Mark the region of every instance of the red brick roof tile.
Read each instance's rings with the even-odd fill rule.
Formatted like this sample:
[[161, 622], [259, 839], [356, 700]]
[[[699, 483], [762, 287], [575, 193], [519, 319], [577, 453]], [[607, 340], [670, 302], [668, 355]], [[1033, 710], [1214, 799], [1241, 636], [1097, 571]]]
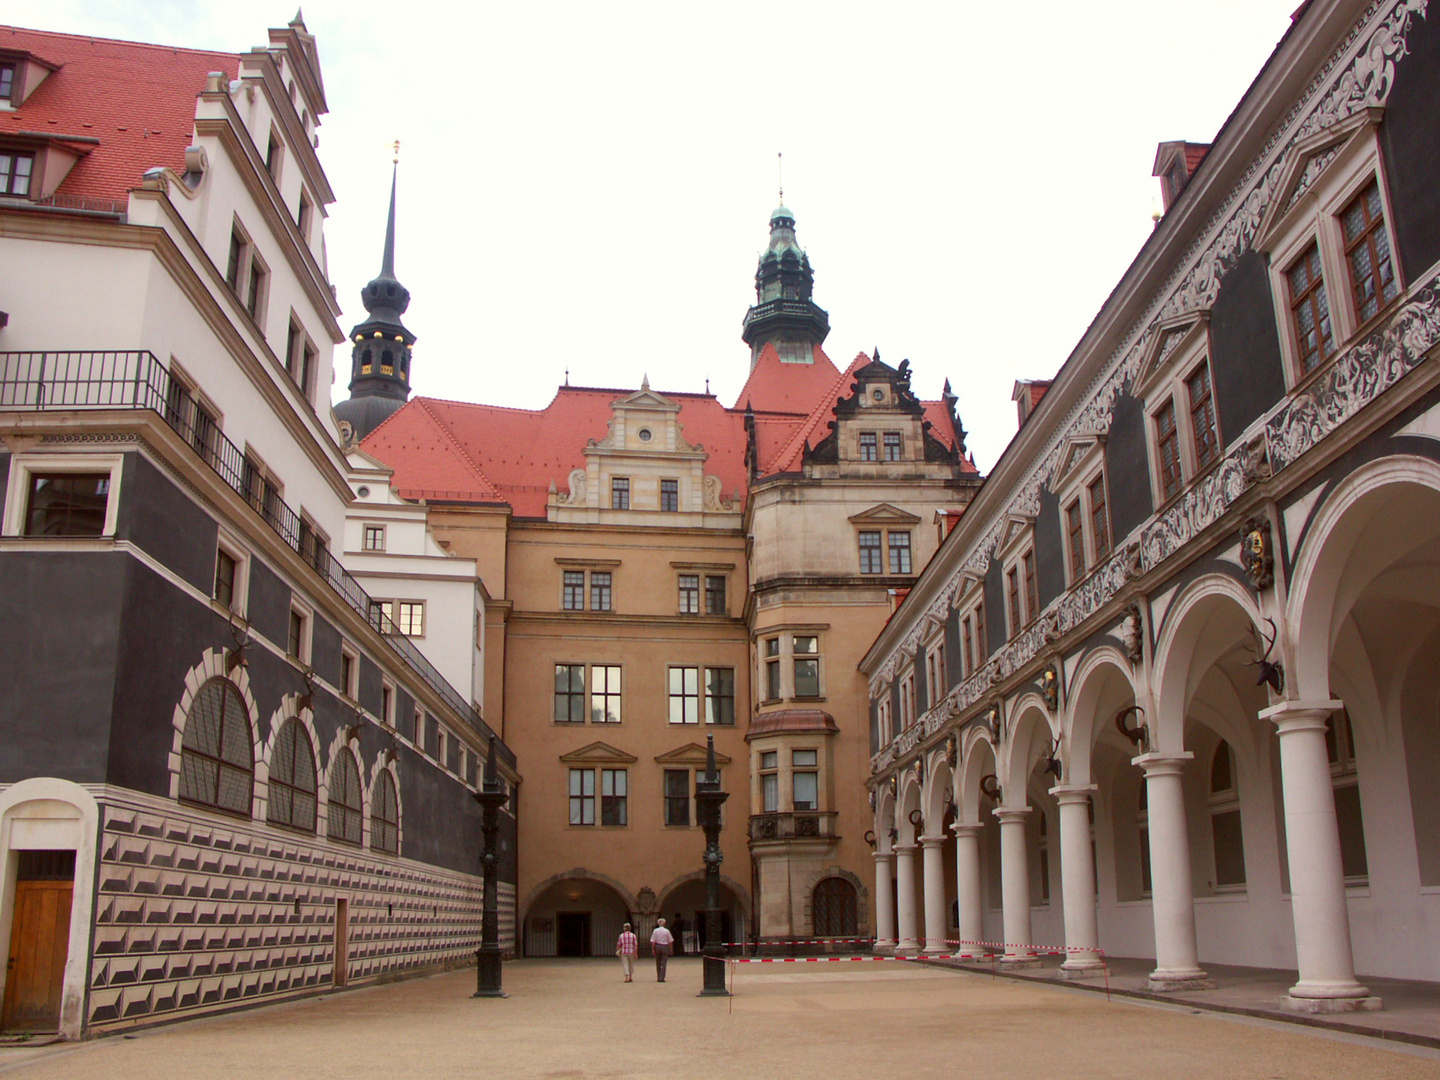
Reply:
[[816, 400], [827, 391], [839, 374], [833, 363], [818, 345], [813, 348], [813, 364], [782, 363], [774, 345], [767, 342], [736, 400], [736, 407], [743, 410], [748, 404], [758, 412], [790, 413], [804, 416], [810, 413]]
[[238, 76], [238, 55], [13, 28], [0, 26], [0, 48], [25, 51], [56, 67], [14, 112], [0, 112], [0, 137], [26, 131], [93, 137], [101, 141], [74, 165], [56, 193], [67, 198], [124, 201], [149, 168], [163, 166], [184, 171], [184, 149], [193, 143], [196, 96], [204, 90], [206, 73], [223, 70], [231, 80]]

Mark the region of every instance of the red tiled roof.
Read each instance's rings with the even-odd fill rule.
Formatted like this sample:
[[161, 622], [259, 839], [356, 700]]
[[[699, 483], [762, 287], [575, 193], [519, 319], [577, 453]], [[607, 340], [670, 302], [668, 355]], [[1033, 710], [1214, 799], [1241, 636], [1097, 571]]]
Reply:
[[801, 469], [804, 448], [807, 444], [812, 448], [830, 432], [824, 423], [832, 417], [836, 401], [847, 395], [850, 381], [856, 371], [870, 363], [872, 358], [860, 351], [844, 372], [837, 372], [831, 384], [815, 401], [810, 413], [796, 429], [774, 461], [768, 461], [762, 456], [762, 472], [795, 472]]
[[827, 391], [839, 374], [833, 363], [818, 345], [813, 348], [813, 364], [782, 363], [773, 344], [767, 342], [736, 400], [736, 407], [743, 410], [748, 404], [758, 412], [786, 412], [803, 416], [810, 413], [816, 400]]
[[1210, 144], [1199, 144], [1186, 142], [1185, 147], [1185, 153], [1187, 176], [1193, 176], [1196, 169], [1207, 154], [1210, 148]]
[[[583, 450], [588, 440], [606, 436], [613, 402], [633, 391], [600, 388], [562, 387], [545, 410], [526, 410], [417, 397], [385, 421], [361, 443], [364, 450], [396, 471], [392, 484], [403, 497], [509, 503], [518, 517], [545, 517], [550, 483], [566, 491], [570, 470], [585, 467]], [[725, 409], [712, 395], [658, 392], [680, 404], [679, 422], [686, 441], [703, 446], [709, 455], [704, 471], [720, 477], [725, 497], [745, 488], [743, 413]]]
[[240, 69], [237, 55], [5, 27], [0, 27], [0, 48], [27, 52], [56, 67], [15, 111], [0, 113], [0, 136], [26, 131], [97, 138], [101, 141], [75, 164], [56, 192], [67, 197], [123, 201], [149, 168], [164, 166], [184, 172], [184, 149], [193, 143], [196, 96], [204, 90], [206, 73], [223, 70], [233, 80]]

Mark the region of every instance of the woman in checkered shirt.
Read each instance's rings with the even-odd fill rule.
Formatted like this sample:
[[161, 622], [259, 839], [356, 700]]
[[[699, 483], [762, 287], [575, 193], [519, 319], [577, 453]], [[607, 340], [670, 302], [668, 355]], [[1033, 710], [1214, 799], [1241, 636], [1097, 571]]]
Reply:
[[617, 941], [616, 954], [621, 960], [624, 977], [624, 982], [632, 982], [634, 965], [638, 950], [638, 943], [636, 935], [632, 931], [631, 923], [626, 922], [623, 927]]

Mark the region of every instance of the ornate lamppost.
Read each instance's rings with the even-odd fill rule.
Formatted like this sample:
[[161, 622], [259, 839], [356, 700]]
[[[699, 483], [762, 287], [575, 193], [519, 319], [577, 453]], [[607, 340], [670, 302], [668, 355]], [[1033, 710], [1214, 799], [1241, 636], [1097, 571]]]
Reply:
[[473, 997], [509, 997], [502, 987], [502, 955], [499, 939], [498, 877], [497, 837], [499, 825], [499, 810], [509, 800], [497, 773], [497, 737], [491, 734], [481, 790], [473, 795], [482, 808], [482, 843], [483, 901], [481, 943], [476, 951], [477, 965], [477, 990]]
[[704, 856], [706, 895], [703, 935], [703, 988], [699, 996], [729, 996], [725, 986], [725, 948], [721, 942], [721, 912], [719, 902], [719, 884], [720, 868], [723, 858], [719, 843], [721, 807], [729, 795], [721, 790], [713, 742], [713, 733], [707, 736], [706, 770], [702, 777], [697, 777], [695, 795], [698, 815], [706, 840]]

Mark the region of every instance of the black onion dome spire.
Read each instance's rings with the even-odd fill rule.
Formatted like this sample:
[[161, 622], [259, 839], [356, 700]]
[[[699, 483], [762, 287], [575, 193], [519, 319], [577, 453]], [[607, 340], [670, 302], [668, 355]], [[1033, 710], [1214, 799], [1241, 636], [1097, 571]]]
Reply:
[[361, 291], [362, 301], [368, 313], [368, 318], [352, 330], [352, 373], [349, 385], [351, 397], [334, 408], [337, 419], [349, 425], [352, 439], [358, 443], [406, 402], [410, 392], [410, 366], [415, 336], [402, 324], [401, 317], [410, 303], [410, 292], [395, 278], [394, 263], [397, 165], [392, 183], [381, 270]]
[[742, 338], [751, 348], [753, 366], [765, 344], [773, 341], [785, 361], [810, 362], [813, 347], [822, 343], [829, 332], [828, 313], [813, 302], [814, 273], [807, 255], [796, 239], [794, 215], [783, 203], [770, 214], [770, 242], [760, 257], [755, 277], [757, 303], [748, 310], [743, 325]]

